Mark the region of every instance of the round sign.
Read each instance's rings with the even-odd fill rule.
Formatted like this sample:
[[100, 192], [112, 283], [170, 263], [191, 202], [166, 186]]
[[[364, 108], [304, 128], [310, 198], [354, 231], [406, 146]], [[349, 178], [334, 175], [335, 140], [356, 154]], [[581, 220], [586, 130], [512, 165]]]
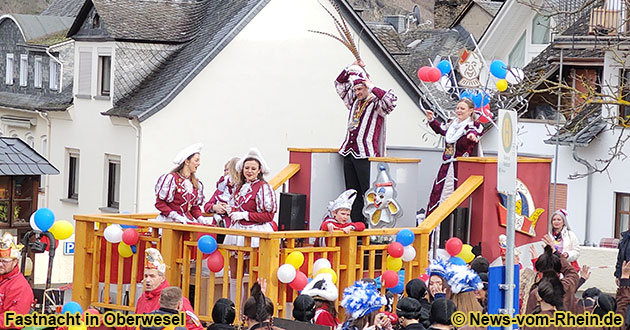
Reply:
[[513, 132], [512, 119], [510, 114], [506, 112], [504, 116], [503, 115], [502, 132], [502, 139], [503, 147], [506, 153], [509, 153], [512, 147], [513, 141]]

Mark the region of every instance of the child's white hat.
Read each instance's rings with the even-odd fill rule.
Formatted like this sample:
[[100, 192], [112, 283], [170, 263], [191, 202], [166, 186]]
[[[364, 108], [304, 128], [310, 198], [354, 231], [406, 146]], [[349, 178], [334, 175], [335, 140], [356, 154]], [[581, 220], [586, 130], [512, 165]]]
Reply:
[[338, 290], [333, 281], [332, 275], [329, 273], [320, 273], [310, 282], [308, 283], [302, 291], [301, 294], [308, 295], [314, 298], [319, 298], [331, 302], [337, 300], [338, 296]]
[[330, 201], [328, 208], [331, 213], [341, 208], [346, 209], [352, 209], [352, 206], [357, 195], [357, 191], [353, 189], [350, 189], [345, 191], [337, 197], [334, 201]]

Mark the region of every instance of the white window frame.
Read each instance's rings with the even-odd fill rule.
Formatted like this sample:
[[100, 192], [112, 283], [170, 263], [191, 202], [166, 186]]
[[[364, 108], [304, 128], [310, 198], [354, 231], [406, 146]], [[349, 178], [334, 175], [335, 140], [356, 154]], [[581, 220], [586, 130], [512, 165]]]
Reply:
[[59, 83], [60, 65], [54, 59], [50, 58], [49, 59], [49, 89], [52, 90], [58, 90], [59, 88]]
[[[104, 193], [105, 201], [105, 207], [113, 209], [120, 209], [121, 178], [121, 174], [122, 170], [121, 164], [121, 160], [120, 156], [107, 154], [105, 156], [105, 177], [106, 181], [104, 182], [105, 194]], [[113, 165], [117, 166], [117, 177], [114, 177], [112, 182], [110, 167]], [[109, 190], [113, 187], [114, 191]]]
[[[65, 182], [66, 190], [65, 196], [67, 200], [73, 200], [78, 201], [80, 186], [80, 151], [76, 149], [67, 149], [67, 154], [66, 158], [67, 166], [67, 174]], [[76, 158], [74, 166], [74, 173], [72, 173], [71, 158]], [[71, 184], [73, 184], [73, 190], [69, 189]]]
[[24, 87], [28, 85], [28, 54], [20, 54], [20, 86]]
[[9, 85], [13, 85], [14, 81], [14, 54], [10, 53], [8, 53], [6, 57], [6, 64], [5, 69], [6, 67], [5, 78], [5, 84]]
[[[111, 89], [112, 85], [111, 80], [112, 76], [111, 72], [112, 56], [110, 55], [103, 55], [99, 54], [98, 59], [98, 79], [97, 84], [98, 88], [97, 93], [100, 96], [104, 96], [109, 97], [111, 94]], [[104, 66], [104, 62], [105, 58], [109, 58], [109, 69], [105, 70]], [[104, 80], [106, 73], [108, 77], [108, 85], [106, 90], [104, 90]]]
[[40, 56], [35, 56], [34, 67], [34, 87], [37, 88], [42, 88], [43, 84], [43, 80], [42, 75], [43, 77], [42, 57]]

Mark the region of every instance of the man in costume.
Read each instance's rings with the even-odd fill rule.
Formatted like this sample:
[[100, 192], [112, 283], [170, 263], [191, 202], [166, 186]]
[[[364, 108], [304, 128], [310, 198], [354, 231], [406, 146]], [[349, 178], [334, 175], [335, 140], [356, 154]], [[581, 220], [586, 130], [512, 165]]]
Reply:
[[364, 194], [369, 188], [370, 168], [369, 157], [378, 157], [383, 156], [385, 149], [385, 116], [392, 112], [396, 105], [397, 98], [391, 90], [386, 91], [373, 85], [364, 69], [365, 65], [361, 59], [342, 71], [335, 81], [336, 90], [346, 106], [349, 110], [348, 124], [345, 138], [339, 152], [344, 158], [344, 173], [346, 189], [353, 189], [357, 191], [358, 195], [353, 204], [351, 215], [351, 221], [365, 221], [362, 212], [364, 201]]
[[17, 327], [12, 324], [6, 327], [4, 322], [5, 312], [12, 311], [18, 314], [29, 314], [34, 297], [32, 289], [27, 281], [19, 269], [18, 264], [20, 257], [20, 252], [23, 246], [15, 244], [13, 237], [8, 231], [2, 237], [0, 241], [0, 329], [13, 329]]
[[[177, 287], [168, 287], [163, 289], [160, 295], [159, 301], [160, 305], [159, 309], [152, 312], [149, 314], [156, 314], [167, 315], [172, 316], [181, 312], [183, 305], [183, 298], [181, 289]], [[140, 327], [140, 330], [152, 330], [173, 329], [173, 327], [164, 327], [160, 326], [158, 327]], [[174, 327], [174, 330], [184, 330], [187, 328], [181, 327]]]

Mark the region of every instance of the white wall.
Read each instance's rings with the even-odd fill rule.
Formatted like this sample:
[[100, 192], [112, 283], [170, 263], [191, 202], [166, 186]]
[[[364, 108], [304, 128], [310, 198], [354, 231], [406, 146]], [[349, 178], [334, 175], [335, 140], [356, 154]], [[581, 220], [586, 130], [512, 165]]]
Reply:
[[[333, 82], [343, 67], [355, 61], [353, 56], [341, 43], [325, 36], [308, 32], [308, 29], [334, 32], [335, 28], [330, 18], [317, 1], [272, 0], [168, 106], [142, 123], [142, 133], [140, 191], [140, 211], [155, 212], [153, 187], [159, 175], [170, 170], [172, 157], [186, 145], [199, 141], [205, 144], [199, 176], [209, 190], [213, 189], [214, 183], [222, 173], [222, 166], [231, 156], [243, 156], [251, 146], [258, 147], [271, 167], [271, 177], [288, 164], [288, 147], [339, 147], [345, 134], [348, 112], [335, 91]], [[426, 119], [416, 105], [417, 100], [410, 99], [362, 41], [360, 51], [375, 84], [386, 89], [392, 88], [399, 97], [398, 106], [387, 119], [387, 145], [427, 146], [436, 143], [432, 131], [428, 141], [423, 142], [420, 135], [431, 130], [422, 121]]]

